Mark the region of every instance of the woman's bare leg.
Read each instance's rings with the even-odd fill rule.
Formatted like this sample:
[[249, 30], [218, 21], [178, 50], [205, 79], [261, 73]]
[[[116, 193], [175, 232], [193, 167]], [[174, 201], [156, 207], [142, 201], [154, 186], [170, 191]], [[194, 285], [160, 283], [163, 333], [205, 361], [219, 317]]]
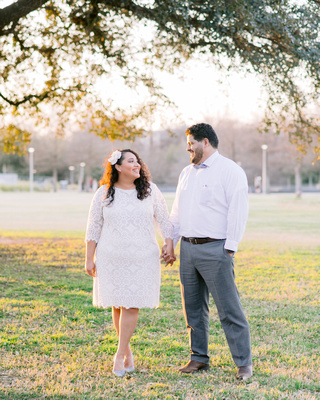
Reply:
[[[129, 309], [121, 308], [118, 329], [119, 341], [117, 353], [114, 362], [114, 370], [124, 370], [124, 358], [128, 356], [128, 362], [126, 362], [126, 367], [133, 366], [133, 360], [129, 344], [131, 338], [133, 334], [137, 324], [139, 309], [133, 308]], [[115, 311], [115, 317], [114, 324], [117, 320], [117, 314]]]
[[[117, 333], [117, 334], [119, 338], [119, 322], [121, 313], [121, 309], [120, 308], [112, 307], [112, 313], [113, 323]], [[129, 344], [126, 351], [125, 358], [125, 367], [132, 367], [133, 365], [133, 356], [131, 351], [130, 344]]]
[[119, 326], [120, 312], [121, 312], [120, 308], [112, 307], [112, 317], [114, 326], [116, 330], [118, 337], [119, 335]]

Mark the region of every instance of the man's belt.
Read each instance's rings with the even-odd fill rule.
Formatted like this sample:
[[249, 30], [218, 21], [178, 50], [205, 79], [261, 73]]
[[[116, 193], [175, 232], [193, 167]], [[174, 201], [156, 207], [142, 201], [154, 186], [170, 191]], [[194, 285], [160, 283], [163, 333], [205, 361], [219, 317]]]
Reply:
[[193, 244], [203, 244], [208, 242], [212, 242], [222, 240], [224, 239], [216, 239], [207, 237], [205, 238], [200, 238], [190, 237], [190, 238], [182, 236], [182, 240], [189, 242]]

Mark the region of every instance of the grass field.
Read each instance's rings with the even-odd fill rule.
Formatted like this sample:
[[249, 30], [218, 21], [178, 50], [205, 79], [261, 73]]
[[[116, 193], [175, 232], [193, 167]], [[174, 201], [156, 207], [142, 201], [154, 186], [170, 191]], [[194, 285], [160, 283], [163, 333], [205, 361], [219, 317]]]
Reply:
[[[210, 340], [211, 368], [209, 372], [188, 376], [180, 376], [176, 370], [189, 358], [188, 341], [181, 306], [177, 261], [174, 266], [162, 269], [161, 306], [156, 310], [141, 310], [137, 329], [132, 340], [137, 370], [123, 379], [111, 375], [112, 357], [116, 350], [117, 339], [113, 329], [110, 311], [92, 307], [92, 280], [83, 271], [84, 249], [83, 239], [88, 209], [93, 194], [77, 193], [0, 193], [0, 399], [195, 399], [320, 399], [320, 296], [319, 292], [320, 260], [320, 194], [310, 194], [297, 198], [292, 194], [250, 195], [250, 214], [246, 233], [236, 257], [236, 278], [242, 301], [251, 329], [254, 364], [254, 377], [246, 383], [236, 383], [235, 370], [213, 302], [211, 307]], [[173, 195], [165, 194], [170, 208]]]

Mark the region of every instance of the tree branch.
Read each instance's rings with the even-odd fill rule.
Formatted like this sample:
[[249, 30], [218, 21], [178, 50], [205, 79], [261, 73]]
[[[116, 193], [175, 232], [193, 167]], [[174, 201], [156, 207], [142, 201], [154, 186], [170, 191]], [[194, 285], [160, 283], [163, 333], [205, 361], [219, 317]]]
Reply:
[[54, 93], [61, 91], [64, 93], [70, 93], [75, 92], [86, 93], [88, 92], [84, 89], [80, 89], [82, 88], [78, 85], [74, 86], [71, 86], [67, 88], [59, 87], [53, 88], [49, 90], [43, 91], [42, 94], [32, 94], [25, 96], [20, 100], [16, 100], [16, 101], [10, 99], [6, 97], [0, 92], [0, 98], [1, 98], [10, 105], [13, 106], [17, 107], [25, 103], [30, 102], [34, 99], [39, 101], [40, 102], [50, 97]]
[[30, 13], [40, 8], [50, 0], [19, 0], [14, 3], [0, 10], [0, 35], [4, 34], [3, 33], [3, 29], [11, 23], [17, 23], [19, 19], [26, 16]]
[[37, 99], [41, 101], [48, 97], [51, 92], [45, 92], [44, 94], [40, 95], [31, 95], [25, 96], [22, 100], [18, 101], [13, 101], [6, 97], [0, 92], [0, 97], [4, 100], [9, 104], [16, 107], [29, 101], [32, 99]]

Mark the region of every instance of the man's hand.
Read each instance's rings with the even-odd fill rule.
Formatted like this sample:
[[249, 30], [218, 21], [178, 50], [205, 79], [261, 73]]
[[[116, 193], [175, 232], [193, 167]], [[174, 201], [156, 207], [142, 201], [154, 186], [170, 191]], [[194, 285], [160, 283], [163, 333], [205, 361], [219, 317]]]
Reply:
[[87, 274], [93, 277], [96, 277], [96, 267], [94, 262], [93, 260], [91, 261], [87, 261], [85, 265], [85, 270]]

